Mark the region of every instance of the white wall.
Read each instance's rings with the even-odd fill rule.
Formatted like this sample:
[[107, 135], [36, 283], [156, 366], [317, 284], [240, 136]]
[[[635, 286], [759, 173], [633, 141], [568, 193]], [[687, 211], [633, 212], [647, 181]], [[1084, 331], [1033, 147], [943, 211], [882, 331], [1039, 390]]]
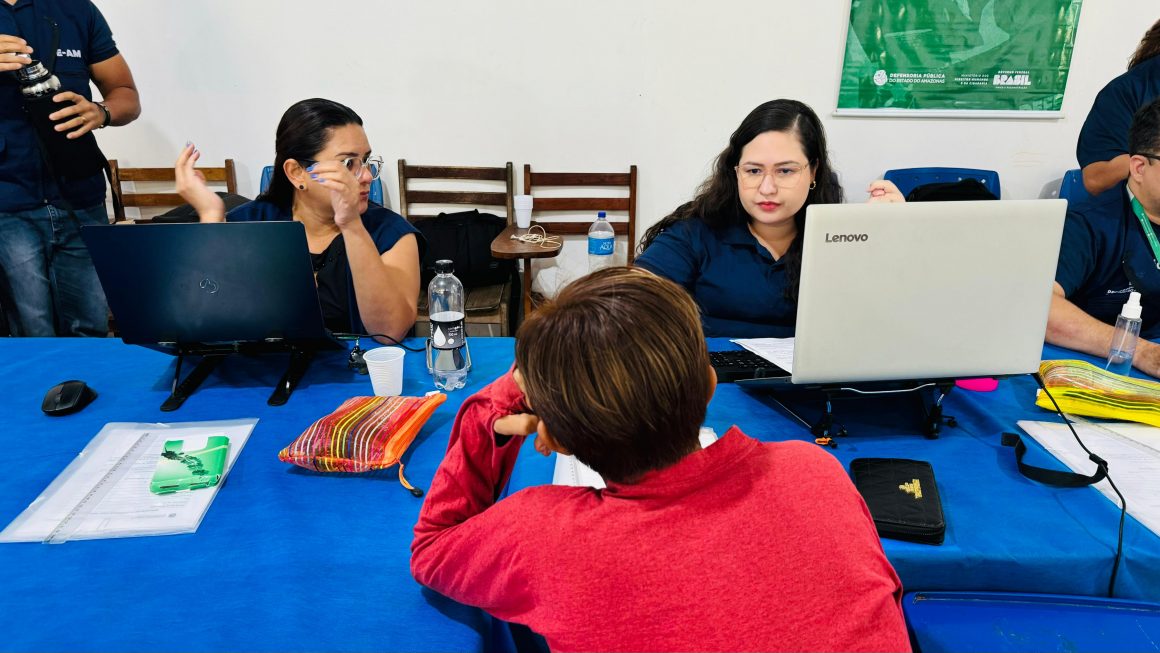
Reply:
[[[833, 118], [849, 4], [846, 0], [737, 2], [733, 1], [596, 0], [568, 3], [546, 0], [444, 0], [440, 2], [261, 0], [97, 0], [134, 72], [142, 96], [143, 116], [130, 126], [98, 132], [104, 151], [128, 166], [168, 165], [187, 139], [197, 143], [208, 165], [230, 156], [238, 161], [242, 195], [256, 195], [259, 170], [273, 159], [273, 131], [283, 110], [296, 100], [319, 95], [346, 103], [363, 116], [372, 146], [390, 163], [399, 158], [430, 164], [499, 165], [508, 160], [546, 170], [600, 171], [639, 166], [639, 216], [642, 230], [689, 197], [746, 112], [767, 99], [790, 96], [809, 103], [824, 118], [835, 162], [852, 201], [863, 197], [862, 188], [888, 168], [933, 165], [991, 168], [1000, 172], [1004, 198], [1032, 198], [1075, 164], [1075, 138], [1097, 91], [1121, 71], [1142, 34], [1160, 15], [1156, 0], [1088, 0], [1084, 3], [1061, 120], [962, 120]], [[388, 164], [387, 194], [398, 202], [394, 166]]]

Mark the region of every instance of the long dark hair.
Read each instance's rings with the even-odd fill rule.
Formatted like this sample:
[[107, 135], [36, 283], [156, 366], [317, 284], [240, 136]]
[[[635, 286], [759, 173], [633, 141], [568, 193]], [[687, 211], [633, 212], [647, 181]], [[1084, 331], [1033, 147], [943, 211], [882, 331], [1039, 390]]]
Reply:
[[818, 117], [809, 106], [797, 100], [779, 99], [765, 102], [750, 112], [731, 136], [727, 148], [716, 158], [710, 177], [703, 182], [692, 201], [683, 204], [648, 230], [641, 242], [640, 251], [644, 251], [658, 235], [679, 221], [692, 218], [701, 220], [714, 229], [747, 224], [750, 218], [741, 204], [735, 167], [739, 164], [742, 149], [759, 135], [771, 131], [796, 134], [815, 174], [816, 185], [808, 194], [804, 205], [794, 217], [798, 233], [783, 258], [787, 271], [786, 297], [796, 301], [801, 264], [801, 241], [807, 207], [812, 203], [827, 204], [844, 202], [844, 194], [829, 161], [824, 130]]
[[1128, 70], [1160, 54], [1160, 19], [1145, 33], [1129, 62]]
[[258, 199], [272, 203], [285, 210], [290, 210], [293, 204], [294, 186], [284, 171], [284, 165], [287, 160], [313, 160], [326, 145], [332, 129], [350, 124], [363, 125], [363, 120], [351, 109], [334, 101], [318, 98], [301, 100], [288, 108], [282, 117], [277, 128], [275, 145], [276, 155], [270, 187]]

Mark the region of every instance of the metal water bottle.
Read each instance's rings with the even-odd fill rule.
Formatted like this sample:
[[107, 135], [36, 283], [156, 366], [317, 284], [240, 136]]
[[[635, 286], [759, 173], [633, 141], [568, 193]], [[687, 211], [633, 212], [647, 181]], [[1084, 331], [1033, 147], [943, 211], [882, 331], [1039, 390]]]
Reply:
[[464, 307], [465, 295], [463, 284], [453, 275], [453, 262], [449, 260], [440, 260], [435, 263], [436, 276], [430, 282], [428, 292], [428, 309], [431, 332], [427, 342], [427, 363], [437, 388], [448, 392], [464, 387], [471, 364], [470, 354], [466, 340]]

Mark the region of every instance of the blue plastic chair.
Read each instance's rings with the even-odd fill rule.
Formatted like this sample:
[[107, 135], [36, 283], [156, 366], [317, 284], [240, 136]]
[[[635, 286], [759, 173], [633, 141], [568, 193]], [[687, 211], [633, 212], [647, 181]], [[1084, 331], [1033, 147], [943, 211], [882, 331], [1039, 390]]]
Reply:
[[966, 179], [975, 179], [979, 181], [997, 197], [1001, 198], [999, 177], [996, 171], [976, 169], [941, 167], [926, 167], [888, 170], [884, 175], [884, 179], [892, 182], [897, 186], [904, 198], [915, 188], [922, 185], [932, 183], [954, 182]]
[[974, 652], [1071, 651], [1080, 653], [1102, 651], [1155, 651], [1160, 637], [1160, 604], [1134, 600], [1042, 594], [943, 591], [907, 593], [903, 599], [903, 610], [917, 650], [927, 653], [965, 653]]
[[[383, 196], [383, 190], [381, 182], [381, 178], [377, 178], [372, 181], [370, 188], [369, 195], [370, 201], [385, 207]], [[268, 188], [271, 182], [273, 174], [273, 166], [266, 166], [262, 169], [259, 192], [264, 193]]]
[[1091, 198], [1083, 183], [1082, 172], [1080, 169], [1073, 169], [1066, 172], [1062, 180], [1058, 196], [1060, 199], [1064, 199], [1068, 201], [1069, 206], [1077, 204]]

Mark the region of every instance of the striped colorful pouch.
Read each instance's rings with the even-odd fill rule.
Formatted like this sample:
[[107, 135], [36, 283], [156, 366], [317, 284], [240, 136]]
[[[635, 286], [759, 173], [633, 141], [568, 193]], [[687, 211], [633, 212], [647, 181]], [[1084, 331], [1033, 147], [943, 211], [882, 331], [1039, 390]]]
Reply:
[[319, 472], [361, 472], [388, 468], [398, 463], [400, 483], [416, 496], [422, 496], [422, 491], [414, 487], [405, 479], [401, 457], [435, 409], [446, 400], [446, 394], [433, 393], [424, 397], [354, 397], [345, 401], [337, 410], [319, 419], [277, 455], [280, 460]]

